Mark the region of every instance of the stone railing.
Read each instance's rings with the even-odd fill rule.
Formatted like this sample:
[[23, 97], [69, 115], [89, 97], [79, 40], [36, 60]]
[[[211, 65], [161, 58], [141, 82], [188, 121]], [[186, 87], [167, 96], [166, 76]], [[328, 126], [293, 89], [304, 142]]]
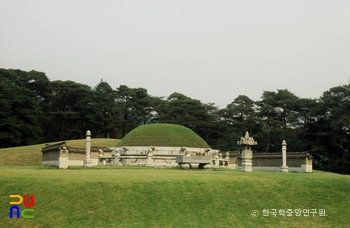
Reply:
[[99, 152], [98, 159], [98, 164], [99, 166], [110, 165], [114, 165], [115, 161], [115, 155], [113, 154], [109, 156], [104, 156], [104, 151], [101, 149], [99, 149], [98, 154]]

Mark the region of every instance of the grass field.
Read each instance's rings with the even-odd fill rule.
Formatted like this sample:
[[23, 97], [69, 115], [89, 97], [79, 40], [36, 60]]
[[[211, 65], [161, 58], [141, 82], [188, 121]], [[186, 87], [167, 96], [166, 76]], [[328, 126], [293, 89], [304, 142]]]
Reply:
[[[0, 149], [0, 227], [190, 227], [327, 227], [350, 227], [350, 196], [350, 176], [318, 171], [311, 173], [284, 173], [255, 171], [251, 173], [245, 173], [238, 170], [217, 169], [210, 171], [196, 170], [163, 169], [140, 167], [95, 167], [91, 168], [75, 167], [64, 170], [53, 167], [41, 166], [41, 151], [43, 144], [34, 146]], [[34, 219], [17, 218], [9, 219], [10, 194], [28, 195], [35, 194]], [[325, 209], [326, 217], [318, 214], [306, 216], [303, 212], [300, 217], [295, 214], [296, 209], [315, 210]], [[107, 139], [93, 139], [93, 145], [115, 146], [118, 140]], [[85, 140], [66, 141], [69, 146], [84, 147]], [[293, 209], [293, 216], [280, 215], [277, 210]], [[256, 217], [251, 216], [254, 209], [260, 214]], [[269, 210], [268, 216], [263, 215], [263, 209]], [[274, 208], [277, 212], [276, 217], [271, 214]], [[21, 209], [25, 208], [22, 202]]]
[[[286, 173], [264, 172], [243, 173], [237, 170], [220, 169], [212, 171], [119, 167], [95, 167], [88, 169], [78, 167], [65, 170], [50, 167], [34, 166], [0, 166], [0, 195], [2, 204], [0, 206], [0, 227], [277, 227], [349, 227], [350, 199], [349, 201], [350, 177], [336, 174], [316, 171], [312, 173]], [[35, 194], [35, 219], [9, 219], [9, 208], [10, 194]], [[313, 215], [299, 217], [294, 214], [290, 217], [278, 215], [275, 217], [270, 214], [265, 217], [262, 213], [263, 209], [299, 209], [326, 209], [326, 216]], [[251, 215], [252, 210], [257, 210], [260, 215], [254, 219]]]

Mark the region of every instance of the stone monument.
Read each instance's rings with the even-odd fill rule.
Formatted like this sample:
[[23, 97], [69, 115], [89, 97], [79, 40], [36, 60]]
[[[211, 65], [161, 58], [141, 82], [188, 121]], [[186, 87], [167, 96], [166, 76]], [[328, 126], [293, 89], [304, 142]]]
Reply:
[[285, 140], [283, 140], [282, 145], [282, 162], [281, 171], [284, 172], [288, 172], [288, 166], [286, 164], [286, 150], [287, 150], [286, 148], [287, 144]]
[[58, 159], [59, 159], [58, 166], [59, 168], [63, 168], [64, 169], [68, 168], [69, 161], [68, 156], [68, 150], [66, 146], [63, 146], [60, 150], [60, 155]]
[[149, 147], [148, 153], [146, 166], [154, 167], [152, 166], [154, 166], [153, 163], [153, 151], [156, 149], [154, 148], [156, 147], [153, 146]]
[[114, 165], [117, 166], [122, 166], [122, 163], [120, 162], [121, 160], [120, 148], [116, 148], [116, 151]]
[[91, 140], [91, 132], [88, 130], [86, 133], [86, 160], [84, 160], [84, 167], [92, 167], [92, 159], [91, 161], [90, 156]]
[[241, 171], [244, 172], [252, 172], [252, 158], [253, 154], [251, 148], [251, 146], [257, 145], [257, 142], [251, 137], [249, 137], [249, 133], [247, 132], [246, 131], [245, 137], [241, 137], [240, 141], [236, 141], [238, 145], [242, 145], [243, 149], [242, 150], [242, 156], [241, 154], [242, 160], [242, 165]]

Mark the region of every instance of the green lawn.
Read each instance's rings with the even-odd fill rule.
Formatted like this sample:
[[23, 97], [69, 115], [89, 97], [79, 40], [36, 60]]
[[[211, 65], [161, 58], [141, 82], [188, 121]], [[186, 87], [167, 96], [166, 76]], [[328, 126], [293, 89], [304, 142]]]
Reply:
[[[350, 177], [331, 173], [316, 171], [312, 173], [291, 173], [261, 172], [244, 173], [237, 170], [220, 169], [211, 171], [123, 167], [94, 167], [89, 169], [78, 167], [62, 170], [53, 167], [33, 166], [0, 166], [0, 196], [1, 200], [0, 209], [0, 227], [278, 227], [349, 227], [350, 199], [349, 195], [350, 185]], [[35, 194], [35, 219], [9, 219], [9, 208], [10, 194]], [[313, 215], [299, 217], [294, 214], [290, 217], [278, 215], [274, 218], [271, 214], [265, 217], [261, 214], [263, 209], [318, 209], [326, 209], [326, 216]], [[256, 219], [251, 216], [252, 210], [256, 210], [260, 213]]]

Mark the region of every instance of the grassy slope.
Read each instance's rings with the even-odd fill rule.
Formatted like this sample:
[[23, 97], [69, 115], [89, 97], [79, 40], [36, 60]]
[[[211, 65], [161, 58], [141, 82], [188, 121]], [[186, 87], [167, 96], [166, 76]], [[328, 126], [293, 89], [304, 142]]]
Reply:
[[[42, 157], [41, 150], [46, 144], [37, 144], [37, 145], [18, 147], [0, 149], [0, 165], [40, 165], [42, 161]], [[93, 138], [91, 143], [95, 146], [115, 146], [121, 140], [114, 139]], [[80, 140], [70, 140], [66, 141], [68, 146], [85, 148], [86, 141], [84, 139]]]
[[119, 142], [118, 146], [170, 146], [181, 147], [183, 146], [190, 147], [209, 148], [209, 146], [203, 139], [190, 129], [179, 125], [171, 124], [147, 124], [139, 127], [130, 132]]
[[[350, 177], [326, 172], [302, 173], [287, 173], [261, 172], [245, 173], [235, 170], [220, 170], [212, 171], [116, 167], [95, 167], [88, 169], [78, 167], [73, 169], [61, 170], [54, 168], [38, 166], [0, 166], [0, 200], [0, 227], [155, 227], [308, 227], [344, 227], [350, 224], [349, 192], [350, 186]], [[8, 219], [9, 194], [35, 194], [35, 219]], [[265, 217], [251, 218], [251, 211], [267, 209], [289, 209], [298, 209], [326, 209], [327, 217], [295, 217]]]

